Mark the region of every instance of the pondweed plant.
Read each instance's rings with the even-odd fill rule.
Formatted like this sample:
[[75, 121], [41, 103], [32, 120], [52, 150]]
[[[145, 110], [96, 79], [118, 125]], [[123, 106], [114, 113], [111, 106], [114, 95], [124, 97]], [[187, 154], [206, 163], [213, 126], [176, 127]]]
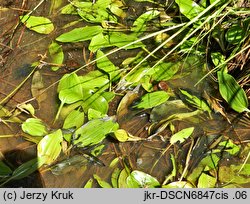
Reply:
[[[103, 147], [102, 143], [106, 137], [111, 136], [120, 143], [127, 142], [149, 142], [159, 136], [163, 142], [167, 143], [161, 152], [161, 156], [153, 163], [149, 173], [151, 173], [164, 155], [175, 145], [190, 144], [185, 164], [181, 164], [176, 161], [177, 155], [170, 154], [173, 169], [163, 182], [159, 182], [158, 178], [128, 166], [122, 159], [123, 169], [117, 167], [118, 157], [111, 162], [110, 167], [114, 168], [111, 178], [111, 185], [95, 174], [94, 178], [101, 187], [213, 187], [218, 186], [222, 183], [234, 183], [234, 187], [250, 180], [243, 181], [242, 177], [249, 176], [249, 165], [247, 158], [242, 165], [232, 165], [217, 172], [221, 153], [225, 152], [232, 157], [240, 153], [242, 157], [249, 157], [249, 147], [239, 145], [225, 135], [223, 131], [218, 135], [207, 135], [209, 142], [207, 152], [198, 159], [194, 168], [191, 162], [192, 156], [203, 137], [195, 142], [196, 117], [200, 117], [204, 120], [212, 119], [215, 112], [221, 113], [231, 126], [232, 121], [228, 118], [220, 104], [214, 97], [207, 94], [204, 98], [194, 94], [192, 90], [176, 89], [166, 86], [168, 81], [188, 75], [198, 67], [205, 76], [196, 80], [198, 84], [211, 74], [216, 80], [221, 97], [230, 108], [239, 113], [248, 114], [248, 98], [244, 90], [237, 80], [237, 76], [231, 74], [232, 68], [228, 69], [228, 64], [235, 58], [249, 50], [248, 40], [250, 35], [249, 26], [249, 9], [240, 7], [237, 2], [229, 0], [216, 0], [195, 2], [190, 0], [174, 0], [171, 9], [176, 13], [172, 16], [168, 16], [163, 5], [153, 1], [148, 1], [152, 7], [128, 23], [129, 15], [124, 2], [120, 0], [106, 0], [88, 1], [72, 0], [60, 10], [63, 15], [76, 15], [87, 24], [61, 34], [52, 41], [49, 47], [50, 62], [39, 61], [35, 66], [34, 71], [43, 66], [50, 65], [53, 72], [59, 70], [63, 67], [64, 59], [64, 43], [81, 43], [87, 41], [89, 53], [95, 53], [95, 59], [71, 72], [66, 74], [59, 80], [57, 90], [60, 103], [54, 122], [63, 121], [62, 127], [53, 130], [41, 120], [35, 117], [34, 109], [28, 104], [22, 108], [34, 117], [21, 122], [22, 131], [27, 134], [25, 138], [37, 144], [37, 158], [22, 165], [13, 172], [3, 161], [1, 165], [5, 170], [3, 178], [4, 183], [10, 180], [23, 178], [43, 165], [48, 166], [53, 173], [60, 175], [70, 164], [79, 162], [83, 165], [99, 156], [93, 152], [87, 155], [83, 154], [81, 158], [77, 157], [68, 158], [56, 164], [59, 155], [68, 153], [73, 148], [94, 148], [101, 154]], [[139, 112], [150, 111], [150, 123], [147, 137], [141, 138], [121, 128], [119, 122], [128, 114], [130, 109]], [[19, 17], [21, 22], [28, 28], [38, 33], [49, 34], [54, 30], [53, 22], [44, 17], [37, 17], [30, 13]], [[125, 59], [119, 64], [112, 60], [112, 55], [118, 52], [129, 51], [135, 55]], [[118, 106], [116, 115], [109, 115], [109, 106], [118, 95], [122, 98]], [[176, 127], [176, 121], [190, 121], [189, 126], [180, 130]], [[97, 65], [94, 69], [83, 75], [78, 73], [92, 64]], [[233, 175], [229, 178], [222, 177], [224, 171], [231, 171]], [[17, 91], [19, 87], [2, 101], [3, 103]], [[164, 136], [167, 128], [171, 133], [168, 138]], [[92, 179], [84, 186], [92, 187]], [[73, 22], [65, 26], [68, 30]], [[136, 0], [141, 3], [145, 1]]]

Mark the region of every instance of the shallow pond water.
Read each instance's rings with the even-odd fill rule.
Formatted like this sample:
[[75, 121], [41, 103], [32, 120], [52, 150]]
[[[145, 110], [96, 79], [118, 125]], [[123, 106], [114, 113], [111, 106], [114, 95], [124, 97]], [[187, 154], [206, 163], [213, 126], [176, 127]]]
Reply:
[[[115, 168], [110, 166], [111, 162], [118, 157], [118, 167], [122, 169], [127, 165], [133, 170], [140, 170], [157, 178], [161, 184], [172, 171], [173, 165], [169, 155], [174, 155], [178, 157], [177, 165], [181, 168], [185, 167], [190, 149], [194, 150], [189, 159], [188, 170], [193, 171], [201, 160], [207, 156], [219, 137], [223, 135], [239, 144], [243, 141], [249, 141], [250, 135], [250, 122], [241, 123], [241, 116], [228, 112], [227, 116], [233, 123], [229, 124], [226, 118], [219, 113], [214, 112], [210, 115], [202, 113], [172, 121], [175, 132], [191, 126], [196, 129], [192, 139], [183, 144], [175, 145], [163, 155], [162, 154], [169, 144], [169, 139], [172, 133], [168, 128], [164, 130], [150, 140], [144, 140], [149, 136], [148, 131], [154, 122], [151, 135], [157, 131], [162, 120], [173, 114], [191, 113], [194, 109], [187, 107], [170, 106], [174, 109], [169, 111], [169, 104], [163, 104], [151, 110], [142, 111], [131, 108], [145, 92], [140, 88], [135, 98], [124, 102], [122, 113], [117, 113], [117, 109], [125, 94], [121, 91], [109, 105], [109, 115], [115, 115], [120, 127], [131, 134], [144, 139], [143, 141], [121, 143], [110, 137], [104, 140], [105, 147], [97, 161], [88, 161], [80, 165], [70, 165], [58, 175], [53, 174], [50, 167], [43, 167], [39, 169], [39, 173], [35, 173], [19, 182], [11, 182], [5, 186], [12, 187], [82, 187], [95, 174], [110, 183], [111, 175]], [[58, 9], [50, 13], [50, 1], [13, 1], [0, 2], [0, 51], [0, 101], [4, 102], [0, 106], [14, 112], [18, 105], [32, 98], [32, 78], [27, 76], [33, 72], [32, 63], [38, 61], [49, 61], [48, 54], [48, 46], [57, 36], [69, 30], [62, 27], [67, 24], [79, 18], [69, 15], [60, 15]], [[45, 91], [42, 95], [41, 100], [31, 100], [31, 104], [35, 107], [37, 117], [39, 118], [53, 130], [62, 126], [63, 120], [53, 123], [59, 104], [57, 89], [58, 80], [65, 74], [69, 73], [77, 68], [86, 64], [91, 55], [86, 49], [88, 45], [85, 43], [63, 44], [65, 56], [64, 66], [57, 72], [52, 71], [47, 63], [38, 70], [42, 77]], [[14, 123], [0, 123], [0, 135], [14, 135], [7, 138], [0, 138], [0, 148], [1, 158], [8, 161], [14, 168], [36, 156], [36, 145], [25, 140], [19, 124]], [[170, 99], [175, 102], [184, 98], [180, 93], [180, 89], [184, 89], [198, 97], [204, 98], [204, 90], [210, 93], [218, 93], [218, 88], [215, 82], [208, 77], [196, 86], [197, 81], [208, 71], [198, 64], [179, 71], [177, 77], [169, 80], [165, 84], [176, 94]], [[18, 23], [21, 11], [30, 11], [41, 2], [43, 3], [34, 11], [34, 15], [49, 17], [57, 27], [50, 35], [42, 35], [29, 30], [23, 25]], [[125, 1], [131, 19], [138, 17], [151, 4], [145, 3], [143, 8], [139, 3], [132, 1]], [[127, 58], [135, 55], [140, 51], [135, 50], [131, 51], [122, 51], [110, 56], [111, 61], [118, 66]], [[92, 149], [75, 148], [70, 155], [59, 157], [58, 162], [77, 154], [89, 153]], [[77, 73], [83, 75], [95, 69], [93, 64]], [[228, 166], [235, 163], [235, 159], [230, 161], [223, 157], [222, 162]], [[5, 98], [17, 88], [25, 79], [26, 81], [10, 98]], [[28, 116], [23, 112], [19, 117], [23, 121]], [[132, 87], [129, 91], [134, 95], [136, 87]], [[239, 156], [237, 163], [243, 162], [244, 158]], [[59, 8], [68, 3], [64, 0]], [[92, 187], [98, 187], [96, 181]], [[159, 84], [155, 84], [156, 88], [160, 89]], [[85, 24], [81, 21], [77, 26]], [[32, 184], [32, 179], [38, 181]], [[165, 1], [158, 1], [164, 4]], [[200, 59], [203, 63], [204, 59]]]

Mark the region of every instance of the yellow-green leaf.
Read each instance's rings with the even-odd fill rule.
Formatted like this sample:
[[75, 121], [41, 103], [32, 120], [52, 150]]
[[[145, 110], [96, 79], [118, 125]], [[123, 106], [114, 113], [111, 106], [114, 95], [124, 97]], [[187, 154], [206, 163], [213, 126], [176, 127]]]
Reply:
[[193, 133], [194, 127], [191, 127], [183, 129], [182, 130], [178, 132], [171, 136], [170, 141], [170, 142], [172, 145], [178, 142], [179, 141], [181, 143], [185, 141], [185, 139], [186, 139]]
[[62, 132], [60, 129], [50, 134], [45, 136], [39, 143], [37, 146], [37, 152], [38, 158], [39, 160], [44, 159], [44, 163], [46, 164], [50, 164], [55, 160], [56, 160], [60, 153], [62, 148], [61, 147], [61, 142], [63, 141], [63, 137]]
[[48, 18], [35, 16], [26, 15], [24, 16], [20, 16], [20, 21], [25, 24], [25, 26], [31, 30], [35, 31], [35, 32], [43, 34], [47, 34], [51, 33], [54, 29], [54, 25], [53, 24]]

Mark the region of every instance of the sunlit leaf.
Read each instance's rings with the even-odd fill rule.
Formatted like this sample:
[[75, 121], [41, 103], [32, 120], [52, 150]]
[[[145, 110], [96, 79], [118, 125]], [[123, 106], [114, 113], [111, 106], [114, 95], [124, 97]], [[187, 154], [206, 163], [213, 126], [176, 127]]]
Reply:
[[118, 182], [118, 188], [128, 188], [127, 181], [127, 179], [130, 174], [125, 167], [120, 173], [119, 175]]
[[191, 171], [187, 178], [188, 181], [194, 184], [198, 179], [204, 170], [206, 169], [207, 171], [215, 169], [217, 167], [219, 160], [220, 162], [220, 157], [219, 157], [215, 154], [211, 154], [202, 159], [200, 162], [192, 172]]
[[96, 71], [92, 71], [87, 74], [83, 76], [80, 76], [79, 78], [81, 82], [82, 87], [83, 89], [100, 90], [100, 88], [104, 89], [109, 87], [109, 82], [108, 75], [101, 72], [102, 71], [97, 70]]
[[112, 173], [111, 177], [111, 181], [113, 188], [118, 188], [118, 180], [121, 170], [119, 168], [115, 168], [113, 172]]
[[200, 188], [214, 188], [216, 184], [217, 180], [216, 178], [204, 173], [203, 172], [199, 178], [197, 187]]
[[222, 147], [223, 147], [224, 151], [227, 152], [232, 155], [237, 155], [235, 154], [239, 153], [240, 149], [241, 149], [240, 145], [238, 145], [234, 144], [232, 140], [227, 140], [229, 141], [224, 141], [219, 143], [218, 145]]
[[92, 188], [93, 184], [93, 179], [91, 177], [86, 183], [84, 186], [84, 188]]
[[112, 117], [105, 117], [107, 118], [95, 119], [94, 119], [83, 125], [83, 126], [76, 130], [73, 137], [74, 137], [73, 144], [78, 146], [81, 147], [89, 146], [97, 144], [101, 142], [106, 136], [108, 134], [116, 130], [119, 126], [114, 120]]
[[112, 188], [112, 186], [108, 183], [100, 178], [98, 175], [94, 174], [93, 176], [95, 180], [96, 179], [99, 185], [103, 188]]
[[76, 42], [89, 40], [103, 31], [101, 26], [85, 26], [87, 27], [76, 28], [66, 33], [64, 33], [55, 39], [58, 41], [61, 42]]
[[151, 76], [152, 79], [156, 81], [162, 81], [162, 80], [166, 81], [170, 79], [176, 74], [180, 67], [180, 64], [178, 63], [161, 63], [154, 67], [149, 69], [145, 74]]
[[85, 112], [87, 112], [90, 108], [99, 111], [101, 114], [106, 115], [108, 111], [109, 106], [107, 101], [98, 91], [94, 92], [94, 90], [88, 89], [87, 90], [83, 90], [84, 95], [83, 96], [83, 101], [82, 106]]
[[181, 143], [185, 141], [186, 139], [190, 137], [194, 130], [194, 127], [191, 127], [183, 129], [182, 130], [178, 132], [171, 136], [170, 141], [171, 144], [174, 144], [178, 142], [179, 141]]
[[59, 128], [58, 130], [45, 136], [39, 143], [37, 146], [37, 151], [38, 159], [41, 160], [39, 159], [45, 160], [44, 163], [46, 164], [50, 164], [55, 160], [56, 160], [60, 153], [62, 148], [61, 145], [62, 140], [63, 142], [63, 137], [62, 132]]
[[115, 137], [119, 142], [134, 141], [138, 141], [143, 140], [142, 138], [134, 136], [129, 133], [123, 129], [119, 129], [115, 131], [114, 131], [113, 135], [112, 133], [113, 137]]
[[97, 62], [97, 67], [102, 70], [108, 74], [109, 74], [110, 78], [110, 81], [114, 81], [118, 79], [120, 74], [120, 72], [119, 68], [114, 65], [102, 51], [98, 50], [97, 53], [96, 59], [98, 59]]
[[33, 136], [43, 136], [47, 134], [47, 129], [46, 127], [40, 119], [33, 118], [29, 118], [21, 125], [22, 129], [24, 132], [29, 134]]
[[49, 46], [49, 51], [51, 59], [51, 63], [58, 65], [59, 66], [53, 66], [50, 68], [54, 71], [58, 70], [63, 63], [64, 59], [64, 54], [61, 46], [55, 42], [52, 42]]
[[72, 127], [78, 128], [83, 125], [84, 121], [84, 112], [82, 112], [78, 109], [79, 110], [74, 110], [66, 117], [64, 122], [63, 127], [65, 129], [74, 128]]
[[175, 1], [178, 5], [180, 9], [180, 12], [184, 15], [189, 19], [192, 20], [194, 18], [204, 10], [204, 8], [200, 7], [195, 1], [189, 0], [175, 0]]
[[150, 10], [146, 12], [141, 15], [134, 21], [133, 26], [131, 29], [131, 31], [138, 32], [144, 32], [147, 28], [147, 22], [157, 17], [158, 15], [159, 17], [160, 12], [158, 10], [154, 9], [152, 10]]
[[166, 185], [162, 186], [162, 188], [194, 188], [194, 186], [188, 182], [186, 181], [176, 181], [178, 182], [173, 182]]
[[107, 116], [106, 114], [102, 114], [101, 112], [91, 108], [89, 108], [88, 111], [88, 120], [96, 119], [101, 118]]
[[180, 89], [181, 93], [185, 95], [187, 98], [186, 100], [197, 108], [203, 111], [206, 111], [210, 113], [211, 111], [211, 110], [207, 103], [204, 101], [200, 99], [194, 95], [189, 94], [187, 91], [183, 90]]
[[24, 16], [20, 16], [20, 21], [25, 24], [25, 26], [31, 30], [35, 31], [35, 32], [43, 34], [47, 34], [51, 33], [54, 29], [54, 25], [53, 24], [48, 18], [35, 16], [26, 15]]
[[164, 91], [155, 91], [157, 92], [148, 93], [143, 96], [142, 95], [141, 101], [136, 105], [132, 107], [137, 108], [141, 108], [145, 109], [152, 108], [161, 104], [167, 101], [170, 96], [169, 95], [169, 94]]
[[246, 94], [242, 88], [236, 81], [233, 76], [232, 76], [229, 74], [222, 71], [218, 71], [217, 73], [218, 77], [219, 89], [221, 95], [227, 102], [232, 109], [240, 113], [245, 111], [249, 112], [250, 111], [248, 108], [248, 99], [246, 95]]
[[135, 170], [131, 172], [131, 173], [127, 178], [127, 183], [128, 187], [133, 188], [139, 188], [137, 187], [144, 188], [150, 188], [159, 187], [160, 185], [160, 184], [157, 179], [148, 174], [145, 173], [141, 171]]
[[33, 104], [27, 103], [29, 104], [23, 103], [25, 104], [22, 104], [18, 107], [21, 109], [23, 109], [27, 111], [32, 115], [36, 114], [35, 113], [35, 110], [33, 106], [31, 105]]
[[91, 152], [91, 156], [92, 154], [95, 158], [96, 157], [102, 154], [103, 151], [105, 147], [104, 143], [103, 145], [100, 145], [91, 150], [90, 154]]

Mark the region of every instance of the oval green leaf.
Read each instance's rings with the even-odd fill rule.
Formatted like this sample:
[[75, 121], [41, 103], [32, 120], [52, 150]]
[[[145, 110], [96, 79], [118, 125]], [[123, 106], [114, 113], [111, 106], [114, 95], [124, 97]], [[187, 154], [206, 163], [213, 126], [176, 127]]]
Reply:
[[54, 25], [53, 24], [48, 18], [35, 16], [26, 15], [24, 16], [20, 16], [20, 20], [25, 26], [31, 30], [35, 31], [35, 32], [43, 34], [47, 34], [51, 33], [54, 29]]
[[172, 145], [178, 142], [179, 141], [181, 143], [185, 141], [185, 139], [186, 139], [193, 133], [194, 127], [191, 127], [183, 129], [182, 130], [178, 132], [171, 136], [170, 141], [170, 142]]
[[47, 135], [38, 143], [37, 148], [37, 153], [39, 161], [42, 160], [44, 161], [44, 164], [51, 164], [59, 155], [61, 151], [62, 147], [61, 146], [61, 142], [63, 141], [63, 137], [62, 132], [60, 129], [56, 131], [48, 135]]
[[129, 188], [153, 188], [161, 186], [157, 179], [148, 174], [145, 173], [141, 171], [135, 170], [127, 177], [127, 184]]
[[96, 119], [92, 120], [85, 124], [83, 126], [76, 130], [73, 136], [73, 144], [79, 147], [83, 147], [88, 146], [95, 145], [101, 142], [106, 136], [108, 134], [114, 131], [119, 127], [118, 123], [115, 122], [112, 117], [104, 117], [106, 118]]
[[248, 108], [248, 100], [246, 94], [242, 88], [237, 82], [234, 78], [234, 77], [227, 73], [222, 71], [218, 71], [217, 73], [219, 86], [219, 90], [221, 95], [226, 101], [232, 109], [240, 113], [245, 111], [249, 112], [250, 111]]
[[21, 126], [23, 131], [28, 134], [34, 136], [43, 136], [47, 134], [47, 129], [46, 127], [40, 119], [32, 118], [28, 118]]
[[76, 28], [68, 32], [63, 34], [56, 38], [57, 41], [62, 42], [77, 42], [89, 40], [93, 38], [95, 36], [102, 32], [103, 30], [101, 26], [85, 26], [87, 27]]
[[141, 99], [141, 101], [140, 103], [132, 107], [137, 108], [141, 108], [145, 109], [152, 108], [161, 104], [167, 101], [170, 96], [169, 95], [169, 94], [164, 91], [157, 91], [155, 92], [149, 93], [144, 95]]

